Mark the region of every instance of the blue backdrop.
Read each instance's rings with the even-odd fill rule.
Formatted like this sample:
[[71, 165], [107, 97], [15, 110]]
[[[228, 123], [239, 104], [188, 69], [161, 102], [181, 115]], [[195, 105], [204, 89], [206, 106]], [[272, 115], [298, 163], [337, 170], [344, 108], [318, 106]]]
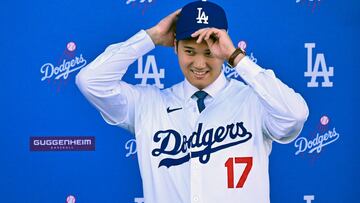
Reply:
[[[158, 0], [118, 0], [86, 1], [52, 0], [14, 1], [4, 0], [0, 8], [0, 50], [1, 103], [0, 156], [1, 169], [0, 184], [0, 203], [61, 203], [65, 202], [92, 203], [122, 203], [143, 202], [141, 180], [137, 164], [136, 147], [133, 136], [124, 130], [106, 124], [97, 112], [80, 93], [74, 83], [76, 73], [104, 50], [108, 45], [126, 40], [138, 31], [153, 26], [163, 17], [190, 1]], [[360, 1], [308, 0], [289, 0], [271, 1], [267, 0], [239, 1], [212, 0], [224, 7], [227, 13], [230, 28], [229, 33], [235, 44], [243, 40], [247, 45], [247, 51], [252, 59], [262, 67], [272, 69], [280, 79], [303, 95], [310, 109], [310, 115], [299, 138], [286, 146], [274, 143], [270, 161], [271, 201], [289, 203], [337, 203], [358, 202], [360, 176], [358, 172], [360, 168], [356, 116], [359, 112], [356, 104], [359, 100], [358, 80], [360, 64], [358, 54], [360, 30]], [[169, 48], [159, 47], [132, 64], [124, 79], [133, 84], [152, 84], [166, 88], [183, 79], [174, 51]], [[74, 139], [76, 137], [91, 137], [93, 149], [78, 150], [72, 145], [65, 149], [59, 140]], [[32, 141], [38, 137], [56, 138], [58, 143], [52, 141], [52, 149], [33, 149], [40, 146]], [[228, 77], [241, 78], [224, 65], [224, 71]]]

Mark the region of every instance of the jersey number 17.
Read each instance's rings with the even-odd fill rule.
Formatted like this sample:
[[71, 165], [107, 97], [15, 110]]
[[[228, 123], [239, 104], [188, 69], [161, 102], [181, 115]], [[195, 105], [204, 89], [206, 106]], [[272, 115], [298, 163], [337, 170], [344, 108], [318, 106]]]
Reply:
[[236, 185], [236, 188], [242, 188], [245, 182], [252, 167], [253, 162], [253, 158], [251, 157], [231, 157], [225, 162], [225, 166], [227, 169], [227, 178], [228, 188], [235, 188], [234, 177], [234, 164], [246, 164], [245, 168]]

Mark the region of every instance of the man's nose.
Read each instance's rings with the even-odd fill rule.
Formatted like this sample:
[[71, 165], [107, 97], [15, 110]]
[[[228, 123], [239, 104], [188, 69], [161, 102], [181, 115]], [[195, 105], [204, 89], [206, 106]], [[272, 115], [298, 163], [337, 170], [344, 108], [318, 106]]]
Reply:
[[204, 56], [197, 56], [196, 58], [195, 56], [194, 63], [194, 67], [200, 69], [205, 68], [206, 66], [206, 58], [205, 60]]

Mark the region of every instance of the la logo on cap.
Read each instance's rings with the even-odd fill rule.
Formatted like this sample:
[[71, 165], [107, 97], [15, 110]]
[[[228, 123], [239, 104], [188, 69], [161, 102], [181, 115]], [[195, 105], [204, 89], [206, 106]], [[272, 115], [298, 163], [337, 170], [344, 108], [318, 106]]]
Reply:
[[205, 11], [202, 11], [202, 8], [197, 8], [198, 10], [198, 17], [196, 19], [198, 24], [208, 24], [208, 17], [205, 13]]

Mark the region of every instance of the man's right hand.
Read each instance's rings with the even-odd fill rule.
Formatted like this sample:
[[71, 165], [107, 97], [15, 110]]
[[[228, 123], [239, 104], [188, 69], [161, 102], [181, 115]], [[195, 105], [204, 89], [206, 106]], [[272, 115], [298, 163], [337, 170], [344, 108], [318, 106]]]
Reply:
[[155, 45], [170, 46], [174, 46], [175, 34], [175, 27], [178, 13], [179, 14], [181, 10], [182, 9], [178, 9], [178, 10], [169, 15], [161, 20], [158, 24], [151, 28], [146, 30], [146, 31], [151, 38]]

